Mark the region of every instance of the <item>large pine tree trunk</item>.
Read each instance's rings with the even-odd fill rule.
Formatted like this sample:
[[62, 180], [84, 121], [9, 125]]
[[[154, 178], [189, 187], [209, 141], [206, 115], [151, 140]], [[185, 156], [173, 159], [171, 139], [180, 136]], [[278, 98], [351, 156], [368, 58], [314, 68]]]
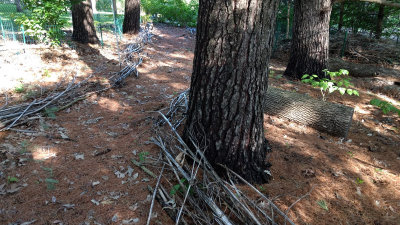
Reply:
[[94, 25], [93, 14], [90, 0], [85, 0], [77, 4], [74, 4], [71, 9], [72, 13], [73, 30], [72, 39], [81, 43], [98, 43], [99, 39], [96, 35], [96, 33]]
[[379, 8], [378, 14], [377, 23], [376, 29], [375, 36], [376, 39], [380, 39], [382, 34], [383, 28], [384, 12], [385, 5], [384, 7], [384, 5], [380, 5]]
[[195, 53], [190, 93], [190, 98], [187, 122], [184, 131], [184, 136], [187, 141], [191, 134], [201, 147], [205, 148], [205, 155], [218, 172], [224, 173], [224, 169], [217, 165], [222, 164], [232, 169], [251, 182], [259, 183], [266, 182], [269, 177], [266, 171], [270, 165], [265, 161], [268, 145], [264, 136], [263, 119], [263, 104], [267, 87], [267, 70], [273, 37], [278, 0], [245, 0], [237, 1], [217, 0], [213, 1], [205, 0], [200, 0]]
[[123, 33], [129, 33], [136, 34], [139, 32], [140, 28], [140, 0], [125, 0], [125, 14], [123, 24]]
[[284, 75], [289, 78], [294, 79], [300, 79], [305, 74], [315, 74], [321, 77], [325, 76], [322, 70], [327, 68], [329, 49], [329, 24], [332, 7], [332, 0], [296, 0], [294, 4], [294, 20], [292, 40], [289, 62]]

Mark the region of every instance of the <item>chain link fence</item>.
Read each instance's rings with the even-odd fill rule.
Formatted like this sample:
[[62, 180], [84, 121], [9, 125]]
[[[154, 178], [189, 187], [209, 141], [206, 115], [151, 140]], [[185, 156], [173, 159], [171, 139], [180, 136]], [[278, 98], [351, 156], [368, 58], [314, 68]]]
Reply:
[[[16, 22], [16, 18], [24, 14], [28, 16], [29, 11], [24, 9], [20, 12], [17, 12], [17, 2], [14, 0], [0, 0], [0, 42], [18, 42], [26, 44], [35, 44], [39, 43], [38, 39], [31, 36], [24, 28], [24, 27]], [[121, 39], [123, 38], [122, 34], [123, 12], [123, 5], [120, 3], [115, 5], [117, 6], [116, 12], [117, 12], [115, 20], [112, 9], [112, 0], [108, 0], [109, 6], [104, 8], [104, 5], [97, 5], [98, 9], [94, 10], [95, 13], [93, 15], [96, 29], [102, 45], [104, 44], [103, 37], [103, 32], [107, 31], [116, 34], [116, 37]], [[67, 26], [63, 27], [56, 25], [52, 25], [50, 24], [45, 26], [45, 30], [58, 38], [62, 42], [66, 41], [66, 38], [72, 29], [72, 20], [70, 12], [63, 16], [68, 20]]]

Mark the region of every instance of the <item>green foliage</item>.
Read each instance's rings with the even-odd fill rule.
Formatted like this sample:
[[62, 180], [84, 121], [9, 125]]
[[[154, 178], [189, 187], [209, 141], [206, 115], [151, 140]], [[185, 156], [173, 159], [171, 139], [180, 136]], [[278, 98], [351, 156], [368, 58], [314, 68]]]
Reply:
[[54, 190], [55, 188], [55, 184], [58, 184], [59, 182], [59, 181], [53, 178], [53, 170], [52, 168], [42, 167], [41, 168], [47, 172], [48, 172], [48, 176], [45, 180], [46, 186], [47, 184], [47, 189], [50, 190]]
[[142, 0], [141, 4], [143, 8], [146, 13], [152, 15], [155, 22], [171, 23], [178, 26], [184, 26], [195, 27], [197, 22], [198, 8], [198, 0], [191, 0], [188, 4], [183, 0]]
[[321, 208], [327, 211], [329, 211], [327, 204], [325, 200], [318, 200], [317, 203]]
[[[371, 3], [367, 2], [353, 1], [354, 2], [348, 1], [344, 3], [344, 8], [343, 27], [352, 29], [353, 33], [357, 33], [360, 31], [370, 31], [372, 35], [375, 32], [378, 19], [379, 4]], [[398, 36], [400, 34], [400, 30], [398, 26], [400, 23], [399, 12], [400, 14], [400, 9], [392, 7], [384, 7], [383, 34], [385, 36], [396, 35]], [[340, 10], [341, 4], [334, 4], [331, 16], [331, 26], [337, 28], [339, 22]]]
[[9, 176], [7, 178], [7, 182], [10, 183], [15, 183], [19, 181], [19, 179], [15, 177]]
[[359, 184], [363, 184], [364, 183], [364, 179], [363, 181], [362, 179], [357, 177], [356, 179], [356, 183]]
[[[189, 187], [189, 182], [184, 178], [183, 177], [180, 181], [180, 183], [174, 185], [171, 190], [170, 193], [171, 197], [172, 196], [178, 193], [178, 192], [183, 193], [184, 191], [181, 185], [182, 184], [184, 185], [187, 190]], [[190, 188], [189, 193], [191, 196], [194, 193], [192, 188], [191, 190]]]
[[380, 100], [378, 99], [372, 99], [370, 102], [370, 104], [376, 106], [381, 109], [384, 114], [387, 114], [391, 112], [397, 113], [400, 117], [400, 110], [398, 109], [389, 102]]
[[63, 33], [61, 30], [68, 22], [63, 16], [71, 6], [71, 2], [78, 2], [75, 0], [72, 1], [68, 0], [24, 0], [24, 4], [29, 13], [20, 15], [19, 14], [15, 20], [18, 24], [23, 25], [26, 33], [34, 38], [39, 41], [52, 44], [59, 44], [63, 37]]
[[140, 162], [144, 162], [145, 161], [145, 157], [149, 155], [149, 152], [145, 151], [147, 152], [140, 152], [139, 155], [139, 160]]
[[25, 90], [25, 85], [22, 83], [20, 84], [14, 88], [14, 91], [17, 93], [23, 93], [27, 90]]
[[348, 77], [349, 73], [347, 70], [341, 69], [339, 71], [335, 72], [331, 72], [327, 70], [323, 70], [329, 78], [320, 78], [316, 75], [309, 75], [307, 74], [303, 75], [301, 79], [303, 83], [306, 83], [311, 85], [314, 87], [320, 88], [323, 99], [325, 102], [325, 97], [326, 93], [332, 93], [336, 91], [338, 91], [343, 95], [347, 93], [349, 95], [354, 95], [359, 96], [359, 92], [356, 90], [349, 88], [350, 87], [354, 85], [350, 82], [350, 78]]
[[57, 112], [59, 110], [58, 107], [52, 106], [54, 107], [46, 108], [45, 109], [45, 115], [50, 118], [55, 119], [56, 117], [55, 112]]

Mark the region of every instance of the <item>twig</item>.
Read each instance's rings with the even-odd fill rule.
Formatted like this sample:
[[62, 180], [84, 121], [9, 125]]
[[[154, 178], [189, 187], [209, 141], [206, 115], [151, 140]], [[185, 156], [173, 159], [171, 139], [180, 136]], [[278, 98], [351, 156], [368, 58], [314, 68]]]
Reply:
[[152, 214], [153, 207], [155, 198], [156, 198], [156, 196], [159, 184], [160, 184], [160, 182], [164, 169], [164, 164], [162, 168], [159, 176], [154, 190], [152, 199], [150, 207], [149, 214], [147, 221], [147, 223], [145, 224], [149, 225], [150, 223], [151, 218]]
[[154, 178], [157, 178], [157, 176], [152, 172], [144, 166], [139, 162], [134, 159], [131, 159], [131, 162], [135, 165], [139, 167], [145, 172], [149, 175]]
[[9, 129], [21, 118], [34, 103], [36, 103], [36, 99], [20, 114], [7, 128], [4, 128], [0, 130], [1, 131], [7, 130]]

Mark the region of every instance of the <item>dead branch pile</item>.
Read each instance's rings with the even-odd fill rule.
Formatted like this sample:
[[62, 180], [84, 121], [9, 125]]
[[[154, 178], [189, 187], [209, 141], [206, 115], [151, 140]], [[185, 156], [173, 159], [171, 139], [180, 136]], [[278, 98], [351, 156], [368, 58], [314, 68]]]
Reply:
[[[400, 64], [400, 49], [396, 44], [394, 40], [378, 40], [374, 39], [362, 34], [352, 34], [348, 36], [346, 41], [344, 55], [348, 61], [355, 62], [361, 64], [375, 64], [386, 67], [390, 67]], [[335, 35], [331, 35], [330, 41], [331, 51], [335, 56], [339, 56], [343, 46], [345, 38], [343, 33], [339, 33]]]
[[[159, 147], [162, 153], [162, 158], [159, 162], [162, 168], [155, 188], [150, 188], [153, 194], [152, 206], [155, 199], [159, 201], [169, 216], [178, 224], [255, 224], [259, 225], [270, 224], [294, 224], [273, 202], [249, 183], [234, 172], [226, 168], [229, 179], [225, 180], [221, 179], [207, 160], [204, 155], [205, 146], [203, 146], [195, 140], [190, 140], [191, 144], [195, 148], [189, 148], [178, 133], [177, 129], [185, 118], [185, 114], [181, 113], [186, 111], [188, 96], [187, 97], [187, 90], [173, 100], [169, 108], [166, 113], [158, 112], [165, 123], [158, 122], [155, 128], [156, 135], [151, 141]], [[151, 207], [147, 224], [149, 224], [151, 216]], [[164, 167], [167, 167], [169, 172], [164, 172]], [[233, 181], [241, 181], [240, 185]]]
[[134, 43], [128, 45], [122, 53], [123, 60], [122, 65], [124, 65], [123, 69], [119, 72], [117, 77], [113, 81], [115, 85], [121, 85], [125, 79], [127, 77], [132, 74], [135, 74], [137, 78], [139, 75], [137, 68], [143, 61], [141, 54], [143, 50], [144, 45], [150, 42], [153, 35], [150, 31], [154, 28], [151, 23], [147, 23], [140, 33], [138, 37]]
[[46, 96], [42, 96], [30, 102], [9, 106], [6, 96], [6, 102], [0, 109], [0, 131], [8, 130], [14, 127], [28, 122], [29, 121], [41, 118], [43, 111], [49, 110], [53, 113], [68, 108], [73, 104], [87, 97], [92, 94], [102, 92], [119, 85], [133, 72], [138, 76], [137, 68], [142, 62], [142, 58], [140, 54], [143, 50], [143, 45], [144, 45], [151, 41], [152, 34], [150, 32], [152, 28], [150, 25], [146, 25], [145, 29], [139, 34], [139, 37], [136, 43], [128, 45], [124, 52], [125, 59], [124, 60], [125, 67], [114, 76], [110, 77], [111, 84], [104, 86], [94, 83], [95, 89], [89, 86], [94, 82], [89, 81], [92, 75], [79, 82], [76, 82], [76, 75], [65, 86], [66, 80], [61, 81], [51, 93]]

